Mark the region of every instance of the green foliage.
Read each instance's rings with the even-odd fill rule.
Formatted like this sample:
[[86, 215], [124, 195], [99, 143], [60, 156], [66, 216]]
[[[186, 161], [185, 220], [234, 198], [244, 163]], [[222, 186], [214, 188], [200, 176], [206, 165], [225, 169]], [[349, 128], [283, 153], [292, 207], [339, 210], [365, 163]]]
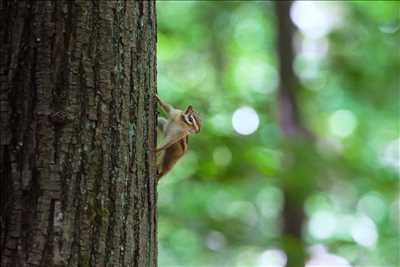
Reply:
[[[300, 79], [299, 102], [303, 121], [315, 137], [313, 144], [291, 144], [282, 138], [277, 121], [277, 95], [278, 75], [275, 42], [275, 19], [272, 3], [260, 1], [158, 1], [158, 91], [162, 98], [178, 107], [192, 104], [201, 114], [203, 125], [201, 133], [190, 138], [190, 151], [159, 184], [159, 266], [267, 266], [262, 254], [272, 249], [283, 249], [282, 245], [287, 238], [282, 235], [283, 185], [305, 202], [304, 248], [307, 252], [312, 245], [324, 245], [327, 251], [345, 258], [353, 266], [399, 266], [399, 146], [400, 32], [399, 3], [395, 1], [384, 2], [354, 1], [331, 2], [339, 11], [340, 22], [323, 37], [311, 40], [301, 29], [296, 34], [296, 51], [295, 70]], [[239, 135], [232, 125], [232, 114], [241, 106], [250, 106], [257, 112], [260, 122], [258, 129], [251, 135]], [[288, 155], [296, 155], [291, 168], [287, 169], [283, 162]]]

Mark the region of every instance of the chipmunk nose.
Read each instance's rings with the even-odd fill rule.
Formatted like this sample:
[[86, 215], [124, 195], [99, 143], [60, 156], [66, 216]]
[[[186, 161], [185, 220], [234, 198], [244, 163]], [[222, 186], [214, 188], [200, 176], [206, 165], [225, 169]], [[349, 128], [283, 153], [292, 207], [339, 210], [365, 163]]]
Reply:
[[200, 132], [200, 128], [196, 127], [195, 127], [190, 130], [191, 132], [196, 134]]

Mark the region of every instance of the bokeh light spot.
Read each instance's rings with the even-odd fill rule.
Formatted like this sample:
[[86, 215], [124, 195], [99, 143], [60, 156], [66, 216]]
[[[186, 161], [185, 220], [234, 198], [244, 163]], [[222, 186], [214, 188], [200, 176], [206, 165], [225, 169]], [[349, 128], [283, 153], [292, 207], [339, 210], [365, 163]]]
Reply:
[[216, 231], [211, 231], [206, 237], [206, 245], [209, 249], [214, 251], [218, 251], [224, 248], [226, 243], [224, 235], [220, 232]]
[[318, 38], [322, 37], [326, 35], [335, 27], [341, 22], [341, 12], [337, 4], [330, 4], [322, 3], [325, 1], [295, 1], [292, 7], [291, 6], [290, 16], [295, 25], [308, 37], [313, 38]]
[[240, 108], [236, 110], [233, 114], [232, 119], [232, 123], [234, 130], [238, 133], [242, 135], [249, 135], [253, 133], [258, 129], [259, 123], [259, 117], [257, 113], [253, 108], [249, 107], [240, 107]]
[[270, 249], [265, 251], [261, 254], [261, 255], [258, 260], [260, 266], [265, 267], [282, 267], [286, 266], [287, 261], [287, 257], [285, 253], [281, 250], [277, 249]]
[[376, 243], [378, 238], [378, 234], [377, 229], [375, 224], [370, 218], [366, 216], [359, 217], [361, 218], [356, 219], [351, 228], [351, 234], [354, 241], [360, 245], [366, 247], [374, 247]]
[[306, 267], [351, 267], [350, 263], [344, 258], [334, 254], [329, 253], [323, 245], [315, 245], [310, 248], [310, 250], [312, 255], [309, 261], [308, 260], [305, 266]]
[[355, 116], [351, 111], [342, 109], [344, 110], [338, 110], [333, 113], [329, 118], [329, 128], [331, 133], [336, 136], [344, 138], [352, 134], [355, 129], [357, 125], [357, 120]]
[[231, 203], [226, 207], [226, 212], [229, 217], [232, 218], [238, 218], [241, 222], [250, 226], [254, 226], [257, 222], [259, 218], [257, 212], [257, 211], [253, 203], [248, 201], [235, 201]]
[[268, 186], [263, 189], [259, 192], [257, 194], [255, 200], [255, 202], [261, 214], [265, 217], [269, 219], [276, 218], [278, 217], [281, 211], [283, 204], [283, 194], [281, 190], [279, 188], [271, 186]]
[[385, 167], [391, 168], [397, 171], [400, 171], [400, 138], [399, 138], [392, 141], [385, 145], [383, 149], [379, 158], [382, 163]]
[[385, 202], [383, 198], [379, 193], [375, 192], [370, 192], [362, 196], [362, 197], [358, 202], [357, 206], [357, 210], [358, 212], [367, 216], [370, 217], [376, 221], [382, 221], [387, 211], [387, 208]]
[[395, 20], [397, 21], [392, 21], [384, 23], [383, 24], [379, 26], [379, 30], [384, 33], [389, 34], [393, 34], [397, 32], [400, 28], [400, 24], [399, 20]]
[[216, 147], [213, 152], [213, 159], [216, 165], [224, 167], [225, 166], [229, 165], [230, 161], [231, 163], [232, 155], [230, 149], [224, 146], [218, 146], [220, 147]]
[[325, 239], [331, 237], [334, 233], [336, 229], [336, 224], [337, 224], [336, 220], [335, 215], [330, 212], [326, 211], [318, 211], [312, 216], [308, 226], [309, 231], [312, 236], [317, 239]]

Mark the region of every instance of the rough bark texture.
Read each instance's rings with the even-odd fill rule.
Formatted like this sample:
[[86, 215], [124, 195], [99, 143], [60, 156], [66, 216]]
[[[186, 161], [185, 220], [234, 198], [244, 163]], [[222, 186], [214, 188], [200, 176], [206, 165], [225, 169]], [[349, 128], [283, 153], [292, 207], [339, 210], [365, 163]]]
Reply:
[[278, 1], [274, 3], [277, 20], [277, 44], [280, 82], [278, 94], [278, 111], [280, 127], [283, 135], [284, 149], [286, 157], [283, 162], [285, 169], [281, 175], [284, 194], [283, 223], [284, 247], [288, 257], [288, 261], [287, 266], [304, 266], [305, 251], [302, 241], [302, 231], [304, 220], [304, 212], [303, 207], [308, 188], [310, 184], [310, 178], [304, 179], [305, 174], [301, 172], [302, 159], [308, 148], [305, 144], [307, 140], [311, 135], [303, 125], [299, 113], [296, 97], [296, 91], [300, 86], [299, 82], [293, 70], [294, 54], [293, 45], [293, 38], [294, 26], [290, 18], [290, 8], [293, 1]]
[[154, 149], [156, 138], [155, 132], [156, 110], [153, 98], [156, 88], [155, 46], [156, 36], [155, 3], [151, 1], [142, 2], [130, 0], [120, 1], [59, 0], [43, 1], [0, 0], [0, 119], [1, 229], [0, 238], [1, 266], [156, 266], [156, 194]]

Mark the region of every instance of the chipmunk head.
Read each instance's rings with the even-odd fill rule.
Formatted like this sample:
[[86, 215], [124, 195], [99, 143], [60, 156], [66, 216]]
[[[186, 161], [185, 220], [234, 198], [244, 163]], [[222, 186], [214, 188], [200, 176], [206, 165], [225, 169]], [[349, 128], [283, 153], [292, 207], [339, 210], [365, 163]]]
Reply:
[[190, 125], [190, 132], [195, 133], [196, 133], [200, 132], [201, 124], [199, 113], [195, 112], [193, 109], [191, 105], [189, 105], [182, 115], [183, 120], [189, 127]]

